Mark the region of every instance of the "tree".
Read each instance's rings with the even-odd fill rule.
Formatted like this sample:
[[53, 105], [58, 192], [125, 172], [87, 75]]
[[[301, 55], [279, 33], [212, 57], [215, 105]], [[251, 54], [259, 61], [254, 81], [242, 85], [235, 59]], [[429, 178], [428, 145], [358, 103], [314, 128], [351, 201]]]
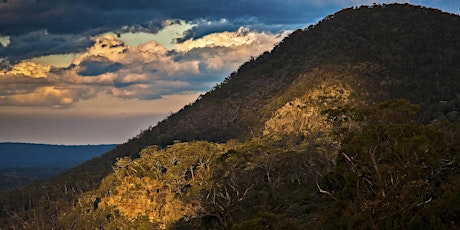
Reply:
[[326, 219], [334, 218], [339, 226], [358, 227], [379, 227], [400, 228], [407, 225], [422, 207], [439, 198], [436, 192], [436, 186], [442, 182], [444, 170], [441, 163], [449, 154], [449, 149], [443, 132], [433, 127], [416, 122], [415, 117], [418, 107], [404, 100], [388, 101], [377, 106], [365, 108], [359, 113], [361, 129], [351, 133], [345, 140], [337, 158], [337, 163], [334, 167], [332, 172], [324, 177], [322, 187], [336, 197], [335, 210], [330, 212]]

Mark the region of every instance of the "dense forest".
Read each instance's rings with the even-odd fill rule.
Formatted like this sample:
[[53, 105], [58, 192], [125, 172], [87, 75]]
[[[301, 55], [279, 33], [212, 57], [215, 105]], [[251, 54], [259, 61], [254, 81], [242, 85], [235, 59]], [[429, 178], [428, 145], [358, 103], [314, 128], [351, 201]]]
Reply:
[[47, 182], [0, 194], [0, 226], [7, 228], [48, 229], [313, 229], [460, 229], [460, 177], [458, 163], [460, 148], [460, 17], [437, 10], [405, 4], [391, 4], [345, 9], [327, 17], [315, 25], [295, 31], [270, 51], [244, 64], [221, 83], [193, 103], [103, 155], [86, 162]]

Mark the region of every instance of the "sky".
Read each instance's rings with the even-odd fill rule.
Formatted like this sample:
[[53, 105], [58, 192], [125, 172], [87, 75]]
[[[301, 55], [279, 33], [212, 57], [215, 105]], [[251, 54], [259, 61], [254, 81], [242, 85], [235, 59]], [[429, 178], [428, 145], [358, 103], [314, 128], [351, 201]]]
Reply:
[[[339, 0], [157, 0], [0, 0], [0, 142], [21, 142], [59, 144], [89, 144], [122, 143], [193, 101], [220, 82], [243, 63], [271, 49], [293, 30], [304, 28], [341, 9], [354, 6], [390, 3], [395, 1]], [[399, 2], [435, 8], [460, 15], [460, 0], [413, 0]]]

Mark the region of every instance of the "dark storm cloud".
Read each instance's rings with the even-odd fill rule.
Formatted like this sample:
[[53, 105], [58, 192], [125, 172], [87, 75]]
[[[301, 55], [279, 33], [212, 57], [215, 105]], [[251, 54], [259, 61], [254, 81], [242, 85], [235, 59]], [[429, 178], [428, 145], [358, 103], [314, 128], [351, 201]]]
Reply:
[[[117, 2], [109, 1], [96, 1], [92, 2], [63, 0], [65, 1], [51, 0], [39, 0], [35, 1], [19, 0], [10, 0], [6, 3], [0, 3], [0, 30], [2, 35], [20, 35], [40, 30], [44, 30], [54, 34], [65, 34], [86, 33], [87, 31], [110, 30], [126, 25], [133, 25], [138, 24], [144, 26], [149, 25], [150, 22], [159, 18], [158, 13], [153, 10], [148, 11], [145, 9], [134, 9], [121, 6], [117, 9], [112, 6]], [[93, 4], [99, 2], [101, 6]], [[158, 30], [158, 28], [152, 28], [152, 30]]]
[[266, 31], [272, 31], [282, 28], [287, 29], [286, 25], [297, 25], [310, 23], [309, 19], [317, 18], [324, 14], [323, 9], [318, 4], [319, 0], [294, 0], [290, 1], [280, 0], [235, 0], [231, 1], [205, 0], [171, 0], [141, 0], [135, 1], [117, 0], [0, 0], [0, 36], [10, 36], [11, 45], [4, 47], [0, 47], [0, 58], [6, 58], [14, 60], [50, 54], [80, 52], [86, 47], [90, 46], [90, 37], [107, 32], [137, 32], [141, 31], [154, 33], [163, 28], [165, 20], [173, 20], [180, 19], [199, 24], [186, 33], [183, 40], [190, 38], [198, 38], [210, 33], [225, 31], [233, 31], [244, 25], [253, 30], [262, 29]]
[[[107, 32], [148, 32], [155, 33], [165, 26], [164, 21], [179, 19], [199, 24], [186, 33], [182, 41], [191, 38], [198, 38], [210, 33], [225, 31], [234, 31], [242, 26], [249, 28], [254, 31], [264, 31], [277, 32], [309, 24], [345, 6], [353, 4], [363, 4], [374, 1], [360, 0], [235, 0], [230, 1], [226, 0], [138, 0], [134, 1], [122, 0], [0, 0], [0, 36], [9, 36], [11, 43], [8, 47], [0, 47], [0, 58], [6, 58], [13, 60], [49, 54], [79, 52], [90, 45], [90, 37]], [[38, 35], [39, 42], [34, 41]]]
[[20, 59], [52, 54], [59, 54], [82, 51], [93, 44], [93, 42], [90, 38], [90, 36], [69, 34], [51, 34], [44, 30], [39, 31], [35, 31], [27, 34], [10, 37], [10, 44], [6, 47], [0, 46], [0, 57], [8, 57], [9, 60], [14, 61]]
[[228, 20], [210, 21], [206, 20], [201, 20], [196, 23], [196, 25], [189, 30], [185, 32], [184, 36], [181, 38], [177, 39], [178, 42], [182, 42], [192, 38], [199, 38], [205, 35], [218, 32], [229, 31], [234, 31], [238, 29], [238, 28], [242, 26], [236, 23], [235, 23]]
[[109, 59], [104, 57], [98, 56], [91, 56], [91, 57], [85, 60], [80, 63], [79, 68], [78, 74], [84, 76], [97, 76], [101, 74], [118, 71], [122, 66], [122, 64], [110, 61]]
[[[24, 34], [39, 30], [46, 30], [50, 33], [56, 34], [69, 33], [80, 33], [98, 28], [115, 29], [123, 26], [140, 25], [144, 27], [155, 21], [166, 19], [174, 19], [195, 20], [200, 18], [211, 19], [217, 19], [226, 18], [230, 20], [238, 18], [245, 18], [254, 17], [267, 24], [293, 24], [304, 23], [306, 18], [311, 18], [322, 14], [311, 1], [286, 1], [274, 0], [270, 1], [262, 0], [236, 0], [230, 1], [198, 0], [193, 1], [185, 0], [178, 0], [174, 1], [166, 0], [149, 1], [145, 0], [136, 1], [116, 0], [11, 0], [0, 3], [0, 30], [3, 35], [17, 35]], [[159, 27], [152, 27], [156, 31]]]

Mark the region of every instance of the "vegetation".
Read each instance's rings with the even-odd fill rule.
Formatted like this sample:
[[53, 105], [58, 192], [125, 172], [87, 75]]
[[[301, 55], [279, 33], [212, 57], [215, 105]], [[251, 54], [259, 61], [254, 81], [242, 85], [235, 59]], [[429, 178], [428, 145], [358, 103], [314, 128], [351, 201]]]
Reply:
[[374, 106], [352, 108], [348, 111], [327, 111], [335, 117], [345, 113], [348, 119], [340, 125], [342, 129], [337, 133], [340, 149], [330, 149], [332, 154], [325, 154], [323, 147], [324, 143], [314, 148], [316, 140], [307, 137], [305, 143], [296, 147], [273, 141], [272, 136], [263, 136], [243, 142], [232, 140], [222, 145], [204, 141], [177, 143], [164, 148], [153, 146], [143, 149], [137, 159], [125, 158], [119, 159], [113, 168], [113, 173], [105, 177], [98, 189], [85, 193], [79, 197], [79, 202], [70, 213], [64, 215], [62, 229], [71, 225], [79, 229], [98, 228], [112, 228], [116, 226], [131, 226], [135, 223], [144, 228], [152, 227], [174, 229], [258, 229], [263, 228], [278, 229], [287, 227], [291, 229], [318, 228], [335, 229], [346, 228], [402, 228], [422, 226], [426, 227], [427, 216], [431, 222], [428, 226], [449, 228], [458, 227], [458, 208], [454, 207], [447, 216], [438, 203], [459, 202], [455, 192], [459, 177], [455, 160], [459, 155], [458, 146], [453, 146], [446, 140], [444, 131], [431, 125], [424, 125], [414, 120], [419, 107], [404, 100], [393, 100]]
[[[453, 189], [456, 185], [456, 179], [450, 180], [459, 176], [457, 171], [455, 161], [460, 152], [448, 143], [443, 132], [436, 127], [423, 125], [415, 121], [417, 106], [411, 105], [406, 101], [390, 101], [375, 107], [367, 108], [359, 112], [359, 130], [351, 131], [343, 141], [343, 145], [337, 156], [337, 161], [330, 173], [323, 177], [323, 189], [327, 190], [334, 199], [333, 209], [326, 215], [324, 223], [329, 228], [377, 228], [438, 227], [452, 228], [459, 226], [457, 213], [451, 216], [448, 222], [438, 221], [426, 226], [423, 218], [419, 218], [421, 208], [429, 209], [433, 202], [439, 202], [443, 193], [443, 189]], [[431, 210], [430, 218], [444, 217], [438, 210]]]
[[44, 167], [24, 167], [22, 168], [12, 168], [0, 169], [0, 190], [5, 190], [27, 185], [35, 182], [45, 180], [57, 175], [58, 175], [66, 170], [62, 168]]
[[403, 4], [393, 4], [346, 9], [327, 17], [316, 25], [294, 32], [272, 50], [244, 64], [223, 82], [191, 104], [104, 155], [86, 162], [48, 182], [1, 195], [0, 226], [39, 229], [124, 229], [165, 229], [346, 229], [459, 228], [460, 178], [458, 163], [460, 148], [460, 65], [460, 17], [435, 10]]

